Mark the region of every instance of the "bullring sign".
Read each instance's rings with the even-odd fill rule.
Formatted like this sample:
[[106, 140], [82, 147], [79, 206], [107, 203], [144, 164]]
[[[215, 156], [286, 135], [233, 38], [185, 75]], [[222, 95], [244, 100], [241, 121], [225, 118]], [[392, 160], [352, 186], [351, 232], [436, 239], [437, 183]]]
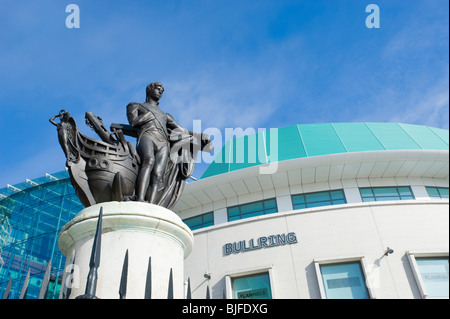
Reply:
[[256, 239], [251, 239], [247, 241], [243, 240], [231, 243], [224, 244], [224, 254], [226, 255], [265, 248], [290, 244], [294, 244], [298, 242], [296, 234], [293, 232], [285, 234], [280, 234], [267, 236], [263, 236]]

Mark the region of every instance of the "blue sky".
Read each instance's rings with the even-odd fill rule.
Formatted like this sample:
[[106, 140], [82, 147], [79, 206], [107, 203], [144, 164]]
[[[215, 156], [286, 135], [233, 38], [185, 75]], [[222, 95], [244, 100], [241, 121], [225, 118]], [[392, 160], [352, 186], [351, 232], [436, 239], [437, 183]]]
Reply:
[[[448, 0], [401, 1], [397, 0], [270, 0], [192, 0], [188, 1], [112, 0], [0, 0], [0, 188], [65, 169], [65, 158], [57, 141], [56, 128], [47, 121], [62, 109], [70, 111], [83, 133], [94, 136], [84, 122], [84, 112], [90, 111], [102, 117], [107, 127], [113, 122], [126, 123], [125, 106], [132, 101], [144, 101], [146, 84], [155, 81], [163, 82], [165, 89], [160, 108], [176, 117], [179, 123], [190, 129], [194, 120], [202, 120], [202, 128], [271, 128], [303, 123], [354, 122], [399, 122], [449, 128], [449, 6]], [[66, 16], [65, 8], [72, 2], [80, 7], [80, 29], [68, 29], [65, 24]], [[366, 28], [366, 5], [376, 3], [380, 10], [380, 29]], [[204, 164], [193, 175], [199, 177]]]

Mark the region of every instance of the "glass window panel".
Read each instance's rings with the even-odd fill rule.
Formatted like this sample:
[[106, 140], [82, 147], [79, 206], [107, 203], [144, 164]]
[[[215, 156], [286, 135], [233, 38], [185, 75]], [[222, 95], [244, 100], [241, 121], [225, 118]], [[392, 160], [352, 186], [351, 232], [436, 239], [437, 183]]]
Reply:
[[396, 196], [398, 199], [398, 192], [396, 188], [394, 187], [382, 187], [378, 188], [373, 188], [373, 190], [375, 197], [391, 197]]
[[345, 204], [346, 202], [346, 200], [344, 199], [340, 199], [338, 200], [333, 200], [333, 205]]
[[449, 189], [447, 188], [439, 187], [441, 188], [435, 187], [426, 187], [427, 191], [429, 196], [433, 198], [449, 198]]
[[325, 201], [329, 201], [330, 199], [330, 197], [329, 192], [316, 192], [318, 193], [313, 193], [305, 194], [305, 198], [307, 202], [312, 202]]
[[188, 225], [188, 226], [191, 230], [195, 230], [200, 228], [203, 226], [199, 225]]
[[194, 217], [183, 220], [186, 224], [186, 225], [193, 230], [213, 225], [213, 213], [207, 213], [205, 214], [199, 215]]
[[360, 192], [363, 202], [372, 201], [382, 201], [399, 200], [403, 200], [414, 199], [414, 195], [413, 195], [410, 187], [406, 186], [402, 186], [400, 187], [387, 187], [365, 188], [360, 188]]
[[440, 194], [442, 198], [449, 198], [449, 188], [438, 188]]
[[213, 222], [213, 213], [206, 213], [208, 214], [204, 214], [203, 217], [203, 221], [204, 223]]
[[276, 200], [274, 199], [268, 199], [270, 200], [265, 200], [264, 203], [264, 207], [265, 209], [269, 208], [273, 208], [276, 207]]
[[293, 206], [294, 210], [305, 208], [306, 208], [306, 204], [294, 204]]
[[238, 206], [234, 206], [236, 207], [232, 207], [228, 208], [228, 215], [231, 216], [235, 216], [240, 214], [240, 210]]
[[332, 205], [331, 201], [324, 201], [320, 202], [316, 202], [308, 203], [307, 206], [308, 208], [324, 206]]
[[239, 216], [230, 216], [228, 217], [228, 221], [232, 221], [241, 219], [242, 218], [238, 215]]
[[334, 190], [332, 191], [328, 191], [311, 193], [294, 195], [293, 194], [292, 198], [293, 209], [298, 209], [323, 206], [346, 203], [346, 202], [343, 190]]
[[232, 279], [232, 283], [233, 293], [235, 299], [270, 299], [272, 298], [270, 282], [269, 275], [268, 273], [263, 273], [261, 274], [251, 275]]
[[265, 210], [265, 214], [270, 214], [278, 212], [277, 211], [277, 209], [275, 208], [270, 208], [272, 209], [267, 209]]
[[297, 204], [305, 203], [305, 199], [304, 195], [295, 195], [293, 196], [292, 197], [293, 201], [296, 205]]
[[375, 197], [375, 200], [378, 201], [383, 201], [398, 200], [400, 199], [399, 196], [379, 196]]
[[373, 197], [373, 193], [371, 188], [360, 188], [360, 193], [362, 197]]
[[265, 214], [263, 213], [265, 212], [261, 210], [259, 211], [249, 212], [244, 214], [243, 212], [242, 216], [241, 214], [242, 218], [248, 218], [257, 216]]
[[257, 211], [255, 210], [260, 210], [264, 207], [263, 206], [262, 202], [255, 202], [257, 203], [253, 203], [242, 205], [241, 208], [241, 213], [244, 214], [250, 212]]
[[189, 219], [189, 222], [192, 224], [196, 225], [200, 225], [202, 222], [202, 216], [200, 215], [201, 216], [196, 216]]
[[255, 202], [232, 207], [228, 209], [228, 220], [230, 221], [242, 218], [247, 218], [265, 214], [277, 212], [276, 199], [270, 199], [268, 200]]
[[412, 196], [412, 192], [410, 187], [399, 187], [397, 188], [400, 195], [400, 196], [404, 197], [402, 196], [407, 196], [411, 197]]
[[207, 221], [209, 222], [204, 222], [203, 225], [203, 227], [211, 226], [215, 224], [214, 223], [213, 221]]
[[423, 280], [429, 297], [449, 298], [449, 263], [448, 258], [416, 258], [417, 265], [418, 265], [421, 276]]
[[201, 226], [202, 222], [202, 220], [201, 216], [197, 216], [192, 218], [190, 218], [183, 221], [192, 229], [196, 227], [197, 226]]
[[327, 299], [367, 299], [369, 298], [366, 286], [365, 285], [365, 280], [363, 276], [361, 267], [359, 262], [355, 262], [353, 263], [329, 264], [320, 266], [324, 288]]
[[343, 199], [345, 198], [344, 193], [342, 190], [337, 190], [333, 191], [330, 191], [330, 195], [333, 200], [334, 202], [334, 200]]

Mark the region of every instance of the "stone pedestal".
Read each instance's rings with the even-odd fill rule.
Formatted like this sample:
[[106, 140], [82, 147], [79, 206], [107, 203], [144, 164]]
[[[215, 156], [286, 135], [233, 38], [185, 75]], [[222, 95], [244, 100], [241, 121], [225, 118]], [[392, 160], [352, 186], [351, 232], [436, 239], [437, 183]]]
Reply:
[[193, 245], [193, 236], [190, 230], [175, 213], [165, 208], [152, 204], [137, 202], [108, 202], [91, 206], [83, 210], [72, 220], [62, 228], [59, 238], [59, 248], [66, 257], [66, 271], [74, 270], [69, 278], [63, 278], [64, 284], [71, 286], [71, 292], [69, 296], [71, 299], [84, 294], [94, 236], [97, 224], [100, 207], [103, 207], [100, 265], [98, 269], [96, 296], [103, 299], [119, 299], [119, 288], [125, 254], [128, 249], [128, 266], [127, 299], [144, 299], [149, 257], [151, 257], [152, 289], [152, 299], [167, 299], [170, 273], [171, 268], [173, 272], [173, 298], [184, 298], [184, 260], [191, 252]]

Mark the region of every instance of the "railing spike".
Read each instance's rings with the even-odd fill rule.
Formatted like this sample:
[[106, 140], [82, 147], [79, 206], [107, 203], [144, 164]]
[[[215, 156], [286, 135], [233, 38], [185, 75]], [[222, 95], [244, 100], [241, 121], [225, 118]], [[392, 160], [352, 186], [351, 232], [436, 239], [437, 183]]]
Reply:
[[30, 274], [30, 268], [29, 268], [23, 285], [19, 298], [20, 299], [26, 299], [28, 287]]
[[210, 289], [208, 284], [207, 286], [206, 295], [206, 299], [211, 299], [210, 296]]
[[94, 239], [91, 255], [90, 264], [90, 268], [88, 276], [86, 285], [85, 294], [79, 296], [75, 299], [99, 299], [95, 295], [98, 276], [97, 270], [100, 264], [101, 243], [102, 221], [103, 211], [103, 207], [100, 207], [99, 218], [98, 216], [97, 226], [95, 234]]
[[128, 250], [127, 248], [126, 252], [123, 265], [122, 274], [120, 283], [119, 292], [120, 299], [126, 299], [127, 284], [128, 268]]
[[49, 284], [51, 268], [52, 260], [51, 262], [51, 258], [48, 262], [44, 275], [41, 285], [40, 291], [39, 294], [38, 299], [44, 299], [46, 298]]
[[12, 275], [10, 275], [10, 277], [2, 299], [8, 299], [9, 297], [12, 281]]
[[190, 278], [188, 278], [187, 294], [186, 299], [190, 299], [192, 298], [191, 293], [191, 289]]
[[152, 285], [152, 281], [151, 276], [152, 278], [151, 265], [151, 257], [149, 257], [147, 273], [145, 289], [145, 292], [144, 299], [151, 299]]
[[173, 299], [173, 272], [171, 267], [170, 272], [169, 281], [168, 294], [168, 298], [166, 299]]

